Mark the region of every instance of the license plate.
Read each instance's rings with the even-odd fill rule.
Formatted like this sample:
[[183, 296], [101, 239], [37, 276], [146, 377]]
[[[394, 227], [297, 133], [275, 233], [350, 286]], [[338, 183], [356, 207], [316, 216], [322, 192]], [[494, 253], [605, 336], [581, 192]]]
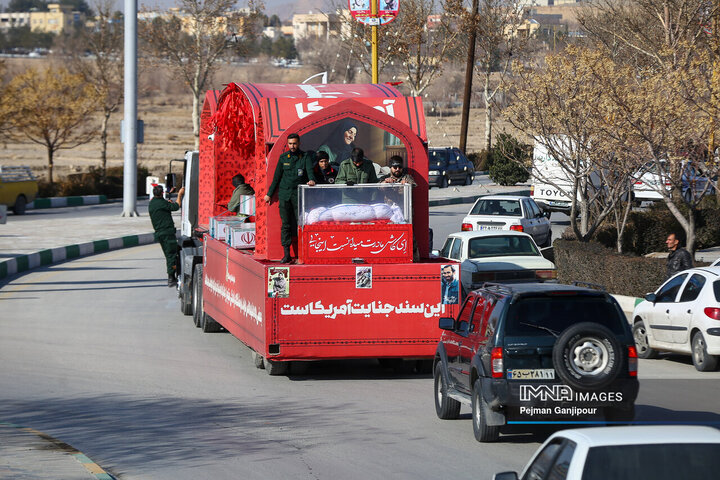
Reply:
[[564, 202], [556, 201], [549, 201], [548, 203], [553, 206], [567, 206], [568, 204]]
[[501, 228], [502, 227], [496, 226], [491, 226], [479, 225], [478, 228], [480, 230], [500, 230]]
[[545, 379], [555, 379], [555, 374], [554, 369], [507, 369], [507, 378], [514, 380], [520, 380]]

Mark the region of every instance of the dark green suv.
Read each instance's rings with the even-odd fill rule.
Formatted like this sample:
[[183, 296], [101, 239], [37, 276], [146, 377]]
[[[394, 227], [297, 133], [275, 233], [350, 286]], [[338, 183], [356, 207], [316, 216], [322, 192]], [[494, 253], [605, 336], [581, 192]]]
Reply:
[[462, 403], [472, 407], [473, 427], [476, 439], [482, 442], [497, 441], [501, 427], [508, 422], [519, 423], [597, 421], [627, 423], [634, 419], [634, 404], [638, 393], [637, 356], [631, 330], [617, 302], [607, 293], [586, 288], [555, 284], [528, 283], [507, 285], [488, 284], [468, 294], [457, 318], [440, 318], [439, 325], [443, 330], [434, 361], [434, 387], [436, 412], [440, 419], [457, 419]]

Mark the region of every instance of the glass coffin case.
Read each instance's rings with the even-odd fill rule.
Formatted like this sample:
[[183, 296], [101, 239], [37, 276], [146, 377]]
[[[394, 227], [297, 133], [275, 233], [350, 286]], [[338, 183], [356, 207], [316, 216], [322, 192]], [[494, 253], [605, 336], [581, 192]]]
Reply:
[[399, 263], [412, 262], [413, 254], [412, 210], [412, 194], [410, 185], [389, 184], [364, 184], [360, 185], [333, 185], [299, 186], [299, 262], [308, 264], [331, 263]]

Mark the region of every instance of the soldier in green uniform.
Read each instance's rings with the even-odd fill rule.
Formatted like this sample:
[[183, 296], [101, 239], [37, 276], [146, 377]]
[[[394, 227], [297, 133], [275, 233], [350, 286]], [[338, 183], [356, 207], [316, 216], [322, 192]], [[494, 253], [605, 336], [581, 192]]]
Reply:
[[298, 186], [306, 183], [311, 186], [315, 185], [315, 180], [311, 157], [307, 153], [300, 150], [300, 138], [298, 134], [293, 133], [288, 136], [287, 143], [288, 151], [284, 152], [280, 157], [274, 173], [273, 180], [264, 199], [269, 205], [274, 194], [278, 189], [279, 209], [282, 224], [281, 229], [281, 242], [284, 250], [284, 254], [281, 263], [291, 263], [290, 247], [292, 243], [292, 238], [297, 235], [298, 205]]
[[173, 219], [171, 213], [180, 209], [181, 203], [185, 191], [183, 187], [179, 190], [176, 202], [167, 201], [163, 197], [163, 187], [158, 185], [153, 188], [153, 199], [150, 201], [148, 210], [152, 225], [155, 231], [155, 240], [159, 242], [165, 256], [168, 278], [168, 287], [173, 287], [177, 285], [177, 261], [178, 243], [176, 237], [176, 231]]

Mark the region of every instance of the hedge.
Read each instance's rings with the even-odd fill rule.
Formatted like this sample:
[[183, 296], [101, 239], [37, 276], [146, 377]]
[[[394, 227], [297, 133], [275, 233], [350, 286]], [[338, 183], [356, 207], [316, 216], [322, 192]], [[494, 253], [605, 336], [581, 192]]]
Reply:
[[582, 242], [559, 239], [553, 243], [554, 249], [555, 262], [558, 269], [558, 279], [560, 283], [570, 284], [574, 281], [586, 282], [604, 286], [609, 293], [639, 297], [657, 289], [663, 282], [666, 276], [666, 259], [662, 259], [642, 257], [620, 254], [596, 242]]

